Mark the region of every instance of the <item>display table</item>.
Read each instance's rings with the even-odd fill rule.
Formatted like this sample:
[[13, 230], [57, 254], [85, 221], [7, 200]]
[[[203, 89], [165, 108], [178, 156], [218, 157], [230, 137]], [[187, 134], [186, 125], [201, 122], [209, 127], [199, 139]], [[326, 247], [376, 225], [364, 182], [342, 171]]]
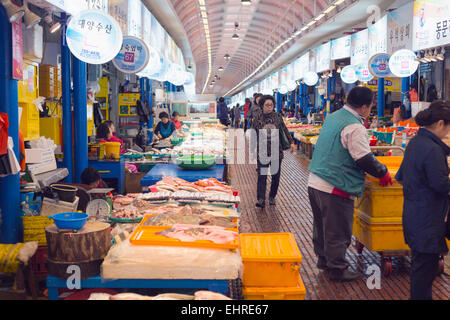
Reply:
[[[158, 289], [162, 288], [177, 289], [206, 289], [210, 291], [226, 294], [228, 293], [228, 280], [199, 280], [185, 279], [181, 280], [177, 279], [172, 279], [168, 280], [164, 279], [123, 279], [111, 280], [103, 279], [99, 276], [80, 281], [80, 289], [95, 288], [119, 288], [128, 289], [144, 288], [149, 289], [154, 288]], [[58, 288], [67, 288], [67, 281], [52, 276], [48, 276], [46, 282], [48, 290], [48, 296], [49, 300], [58, 300]]]
[[225, 176], [225, 165], [218, 165], [216, 164], [213, 168], [205, 170], [185, 170], [181, 168], [175, 164], [158, 164], [153, 167], [141, 181], [141, 186], [146, 187], [154, 185], [159, 181], [165, 176], [177, 177], [185, 180], [189, 182], [195, 182], [202, 179], [214, 178], [220, 181], [224, 181], [226, 177]]
[[102, 179], [110, 179], [110, 178], [118, 180], [118, 192], [122, 195], [125, 191], [125, 158], [121, 156], [120, 161], [102, 160], [90, 160], [88, 165], [97, 169], [100, 174]]

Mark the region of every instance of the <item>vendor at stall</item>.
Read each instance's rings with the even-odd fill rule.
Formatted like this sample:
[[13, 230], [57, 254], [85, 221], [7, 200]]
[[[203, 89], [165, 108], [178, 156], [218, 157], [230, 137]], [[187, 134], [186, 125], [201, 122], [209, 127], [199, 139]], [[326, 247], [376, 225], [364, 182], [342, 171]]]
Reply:
[[86, 185], [88, 190], [94, 189], [97, 188], [106, 188], [108, 187], [105, 182], [101, 179], [101, 175], [100, 174], [96, 169], [92, 167], [88, 167], [82, 172], [81, 177], [81, 184]]
[[162, 112], [158, 115], [161, 120], [157, 125], [155, 129], [155, 134], [158, 138], [163, 139], [170, 138], [176, 130], [176, 126], [175, 126], [174, 122], [169, 121], [169, 116], [167, 112]]
[[123, 145], [123, 141], [115, 136], [115, 129], [114, 125], [112, 121], [105, 121], [98, 126], [97, 130], [97, 134], [96, 136], [98, 140], [101, 140], [98, 142], [116, 142], [120, 143], [121, 147], [120, 148], [120, 154], [124, 154], [126, 151]]
[[175, 110], [172, 114], [172, 116], [171, 123], [172, 121], [175, 125], [176, 130], [181, 130], [182, 126], [181, 121], [179, 119], [179, 113], [176, 111]]
[[365, 119], [369, 116], [373, 105], [374, 93], [368, 88], [359, 86], [352, 89], [349, 94], [347, 103], [343, 108], [328, 115], [321, 130], [309, 168], [310, 174], [308, 186], [308, 192], [313, 214], [313, 236], [314, 250], [318, 258], [317, 268], [329, 271], [330, 279], [336, 281], [352, 281], [360, 278], [362, 274], [348, 270], [349, 264], [345, 257], [347, 249], [351, 242], [353, 227], [354, 201], [355, 197], [361, 197], [364, 190], [366, 172], [379, 179], [382, 187], [393, 183], [387, 168], [376, 159], [370, 149], [367, 131], [363, 124]]
[[403, 185], [404, 202], [403, 211], [403, 229], [405, 241], [411, 249], [411, 285], [410, 292], [412, 300], [432, 300], [432, 284], [437, 274], [440, 254], [446, 254], [448, 249], [445, 239], [446, 228], [445, 220], [448, 210], [448, 195], [450, 191], [449, 169], [447, 159], [450, 154], [450, 148], [442, 141], [450, 132], [450, 102], [436, 101], [431, 104], [429, 108], [418, 113], [415, 118], [418, 125], [423, 126], [419, 130], [417, 136], [412, 139], [406, 149], [403, 161], [395, 177], [397, 181]]

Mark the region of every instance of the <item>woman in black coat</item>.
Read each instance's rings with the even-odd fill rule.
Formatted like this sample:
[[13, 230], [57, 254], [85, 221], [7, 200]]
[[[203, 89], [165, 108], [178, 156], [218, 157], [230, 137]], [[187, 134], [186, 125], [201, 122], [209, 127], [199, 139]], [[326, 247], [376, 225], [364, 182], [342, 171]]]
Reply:
[[411, 140], [406, 149], [404, 159], [396, 176], [396, 180], [403, 185], [404, 202], [403, 211], [403, 227], [405, 240], [411, 249], [411, 287], [410, 291], [412, 300], [432, 300], [432, 283], [437, 274], [440, 254], [446, 254], [448, 250], [445, 240], [446, 227], [445, 220], [448, 210], [448, 195], [450, 191], [449, 169], [447, 159], [450, 152], [450, 148], [442, 141], [450, 131], [450, 102], [434, 101], [427, 110], [420, 112], [415, 119], [417, 124], [424, 128], [419, 129], [418, 135]]

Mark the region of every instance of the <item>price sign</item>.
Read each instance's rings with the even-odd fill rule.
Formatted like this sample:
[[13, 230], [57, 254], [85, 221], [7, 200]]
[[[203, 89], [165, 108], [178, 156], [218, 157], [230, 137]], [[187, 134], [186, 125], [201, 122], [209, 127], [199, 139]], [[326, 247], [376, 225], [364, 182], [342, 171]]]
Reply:
[[73, 55], [82, 61], [91, 64], [103, 64], [112, 60], [119, 52], [122, 46], [123, 39], [121, 30], [119, 25], [113, 17], [99, 10], [86, 10], [71, 18], [67, 27], [66, 37], [69, 48]]
[[368, 63], [363, 63], [361, 64], [360, 64], [355, 68], [357, 79], [362, 82], [367, 82], [373, 79], [373, 75], [370, 72], [368, 67]]
[[355, 67], [351, 65], [348, 65], [342, 69], [340, 76], [341, 76], [342, 81], [348, 84], [352, 84], [356, 82], [358, 79], [356, 73]]
[[391, 57], [389, 61], [389, 66], [391, 71], [395, 76], [400, 77], [408, 77], [415, 73], [419, 66], [419, 62], [415, 60], [416, 56], [414, 52], [406, 49], [402, 49], [394, 53]]
[[369, 69], [371, 74], [376, 77], [383, 78], [392, 76], [389, 66], [389, 61], [390, 57], [389, 55], [384, 53], [374, 55], [370, 60], [369, 63]]

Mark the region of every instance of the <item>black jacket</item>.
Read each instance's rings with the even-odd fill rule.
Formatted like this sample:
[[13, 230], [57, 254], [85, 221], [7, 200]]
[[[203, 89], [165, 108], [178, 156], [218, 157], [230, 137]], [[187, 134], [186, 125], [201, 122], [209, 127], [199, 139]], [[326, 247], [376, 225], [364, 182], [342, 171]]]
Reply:
[[445, 219], [448, 209], [448, 194], [450, 190], [449, 169], [446, 157], [450, 154], [450, 148], [440, 139], [428, 130], [420, 128], [417, 136], [411, 140], [406, 149], [404, 158], [400, 168], [395, 177], [397, 181], [403, 184], [404, 203], [403, 210], [403, 227], [405, 240], [412, 250], [422, 253], [429, 253], [438, 254], [447, 252], [448, 250], [445, 240]]

